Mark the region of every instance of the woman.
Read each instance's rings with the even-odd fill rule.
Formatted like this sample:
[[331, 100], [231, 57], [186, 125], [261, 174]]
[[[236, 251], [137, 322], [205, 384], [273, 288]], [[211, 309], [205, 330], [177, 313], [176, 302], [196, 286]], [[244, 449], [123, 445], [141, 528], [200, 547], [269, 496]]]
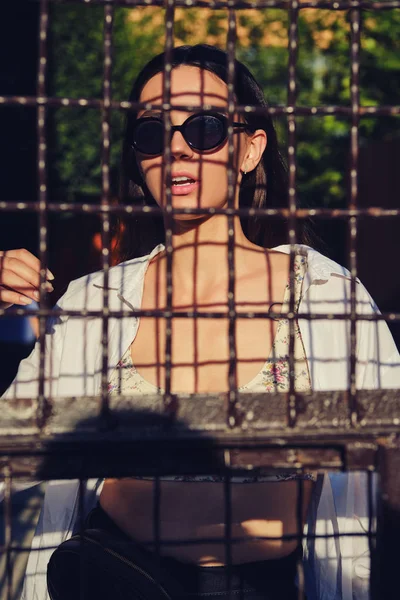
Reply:
[[[288, 322], [257, 317], [256, 313], [289, 308], [289, 246], [274, 247], [274, 231], [255, 218], [243, 223], [235, 215], [233, 231], [228, 231], [226, 215], [180, 213], [172, 216], [172, 305], [175, 310], [226, 311], [228, 307], [228, 236], [234, 235], [235, 310], [254, 313], [253, 319], [236, 319], [236, 374], [233, 382], [240, 393], [288, 390]], [[146, 107], [128, 115], [122, 162], [122, 195], [130, 201], [167, 207], [166, 187], [170, 187], [173, 208], [228, 208], [227, 59], [224, 52], [202, 45], [175, 49], [172, 54], [171, 104], [192, 107], [190, 111], [171, 109], [172, 137], [163, 140], [163, 112]], [[296, 598], [295, 568], [302, 551], [297, 541], [281, 541], [282, 534], [299, 534], [296, 518], [298, 486], [303, 485], [304, 520], [308, 509], [309, 523], [315, 533], [362, 532], [366, 522], [366, 479], [360, 474], [336, 476], [334, 490], [328, 475], [318, 487], [313, 473], [258, 474], [254, 479], [234, 478], [232, 485], [232, 535], [242, 541], [232, 545], [232, 596], [254, 600]], [[233, 193], [235, 206], [284, 206], [286, 201], [284, 168], [278, 152], [275, 132], [267, 114], [234, 115]], [[109, 393], [149, 394], [165, 390], [165, 321], [151, 317], [127, 317], [109, 320]], [[172, 323], [171, 392], [226, 392], [230, 389], [228, 321], [224, 319], [177, 319]], [[92, 319], [88, 328], [85, 319], [65, 318], [49, 325], [47, 374], [52, 374], [45, 391], [54, 397], [98, 394], [101, 387], [101, 319]], [[140, 226], [133, 220], [130, 255], [139, 257], [111, 269], [108, 282], [110, 310], [126, 310], [127, 306], [149, 310], [166, 308], [166, 256], [161, 224], [147, 218]], [[201, 481], [179, 477], [161, 480], [160, 539], [222, 538], [224, 530], [223, 480], [207, 475]], [[301, 392], [349, 388], [349, 321], [299, 320], [295, 324], [295, 388]], [[87, 483], [87, 527], [101, 529], [141, 544], [153, 540], [153, 481], [144, 477]], [[360, 537], [310, 541], [304, 544], [308, 598], [336, 599], [368, 598], [368, 542]], [[296, 312], [347, 313], [350, 309], [350, 277], [346, 270], [308, 247], [298, 245], [294, 262], [294, 300]], [[184, 546], [161, 546], [161, 568], [177, 582], [182, 597], [228, 598], [224, 545], [215, 543]], [[385, 323], [358, 322], [357, 333], [357, 388], [400, 387], [399, 356]], [[77, 528], [76, 482], [49, 484], [33, 548], [56, 547]], [[18, 253], [5, 258], [2, 280], [6, 287], [0, 293], [2, 302], [21, 304], [34, 296], [39, 266], [33, 255]], [[73, 282], [59, 304], [60, 308], [96, 310], [102, 307], [104, 277], [100, 272]], [[162, 105], [164, 56], [160, 54], [143, 69], [134, 86], [130, 100]], [[23, 598], [46, 599], [45, 576], [50, 550], [31, 553]], [[236, 62], [235, 102], [265, 108], [263, 93], [245, 66]], [[7, 395], [30, 396], [37, 392], [37, 351], [22, 363], [16, 380]], [[357, 313], [373, 313], [377, 310], [363, 286], [357, 282]], [[172, 173], [166, 172], [162, 148], [169, 143]], [[253, 542], [252, 536], [276, 538]], [[203, 111], [204, 105], [212, 105], [217, 110]]]

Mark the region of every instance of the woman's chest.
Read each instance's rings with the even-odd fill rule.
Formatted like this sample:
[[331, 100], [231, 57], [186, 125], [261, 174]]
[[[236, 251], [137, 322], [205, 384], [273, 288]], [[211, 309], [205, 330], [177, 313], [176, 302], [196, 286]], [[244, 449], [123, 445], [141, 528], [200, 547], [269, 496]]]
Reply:
[[[252, 319], [237, 318], [232, 326], [227, 318], [175, 318], [170, 326], [170, 355], [172, 392], [200, 393], [228, 391], [229, 387], [229, 370], [231, 357], [236, 365], [236, 387], [244, 386], [252, 380], [262, 368], [270, 354], [278, 323], [270, 319], [253, 317]], [[165, 389], [166, 361], [168, 357], [166, 342], [168, 324], [165, 319], [144, 317], [140, 322], [137, 334], [131, 346], [131, 359], [137, 370], [144, 379], [152, 384]]]
[[[283, 269], [270, 281], [265, 270], [256, 267], [253, 272], [235, 281], [234, 318], [229, 319], [228, 290], [224, 283], [207, 292], [207, 297], [193, 301], [193, 295], [182, 294], [178, 285], [173, 286], [172, 311], [182, 312], [182, 317], [174, 315], [169, 321], [165, 317], [142, 316], [130, 348], [132, 362], [136, 372], [135, 380], [143, 380], [161, 389], [166, 390], [167, 367], [170, 371], [172, 393], [202, 393], [225, 392], [232, 388], [241, 389], [260, 377], [269, 358], [277, 359], [277, 350], [279, 346], [279, 357], [286, 358], [288, 350], [287, 322], [268, 317], [272, 305], [276, 314], [287, 301], [287, 272]], [[150, 269], [145, 280], [141, 305], [142, 310], [149, 312], [166, 307], [165, 288], [157, 279], [156, 271]], [[195, 309], [200, 316], [193, 317], [190, 312]]]

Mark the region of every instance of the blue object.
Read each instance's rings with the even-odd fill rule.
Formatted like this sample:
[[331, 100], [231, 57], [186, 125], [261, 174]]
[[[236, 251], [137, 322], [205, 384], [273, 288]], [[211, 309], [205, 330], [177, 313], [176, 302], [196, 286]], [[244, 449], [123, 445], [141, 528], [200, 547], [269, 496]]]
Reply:
[[[18, 343], [26, 345], [31, 344], [35, 339], [35, 335], [30, 322], [29, 316], [17, 317], [9, 317], [5, 316], [0, 318], [0, 342], [7, 342]], [[26, 307], [29, 311], [35, 311], [38, 307], [37, 302], [33, 302]]]

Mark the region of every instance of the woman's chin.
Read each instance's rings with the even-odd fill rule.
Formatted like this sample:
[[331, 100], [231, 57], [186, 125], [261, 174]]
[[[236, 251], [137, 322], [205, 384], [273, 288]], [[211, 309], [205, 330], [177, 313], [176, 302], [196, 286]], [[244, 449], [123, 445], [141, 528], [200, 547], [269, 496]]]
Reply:
[[173, 234], [178, 235], [199, 227], [203, 223], [209, 219], [213, 215], [175, 215], [172, 219], [172, 226]]
[[[197, 195], [175, 196], [173, 195], [171, 198], [171, 202], [172, 208], [177, 209], [203, 209], [207, 210], [214, 207], [214, 204], [210, 205], [206, 205]], [[182, 213], [174, 215], [174, 219], [194, 219], [204, 216], [202, 215], [186, 213]], [[161, 204], [164, 209], [166, 209], [167, 203], [166, 198], [164, 198]]]

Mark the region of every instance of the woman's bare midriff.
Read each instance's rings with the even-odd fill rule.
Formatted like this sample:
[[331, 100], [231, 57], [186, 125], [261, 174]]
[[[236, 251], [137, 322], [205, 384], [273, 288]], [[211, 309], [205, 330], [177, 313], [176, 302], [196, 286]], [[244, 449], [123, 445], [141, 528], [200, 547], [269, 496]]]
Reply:
[[[180, 540], [223, 539], [225, 534], [224, 484], [214, 482], [185, 482], [161, 481], [160, 524], [160, 539], [178, 541], [176, 546], [162, 546], [161, 553], [165, 556], [170, 556], [186, 562], [211, 566], [226, 564], [225, 547], [223, 543], [206, 543], [178, 546]], [[279, 538], [284, 534], [298, 534], [296, 518], [296, 502], [298, 494], [298, 482], [292, 481], [281, 482], [233, 483], [231, 491], [232, 505], [232, 537], [244, 540], [256, 536]], [[144, 480], [106, 480], [101, 496], [101, 506], [121, 529], [138, 542], [154, 542], [154, 481]], [[277, 540], [243, 541], [232, 545], [232, 561], [238, 563], [281, 558], [294, 550], [298, 542]], [[302, 481], [304, 493], [303, 507], [308, 505], [313, 483], [309, 481]]]
[[[160, 530], [161, 540], [177, 540], [177, 545], [161, 546], [161, 553], [191, 563], [213, 566], [226, 564], [225, 543], [206, 543], [178, 546], [179, 540], [223, 539], [225, 534], [224, 484], [216, 482], [195, 482], [161, 481]], [[238, 563], [280, 558], [292, 553], [299, 541], [283, 541], [278, 538], [286, 534], [299, 534], [297, 518], [298, 481], [274, 481], [254, 483], [232, 483], [232, 520], [231, 537], [243, 540], [257, 536], [277, 538], [272, 540], [244, 541], [232, 545], [232, 561]], [[288, 278], [289, 261], [287, 256], [277, 253], [270, 253], [266, 261], [265, 252], [259, 248], [249, 256], [249, 271], [235, 281], [235, 299], [238, 312], [255, 312], [252, 319], [236, 319], [237, 388], [250, 382], [262, 367], [270, 352], [277, 325], [275, 321], [257, 317], [257, 312], [266, 312], [273, 303], [281, 303]], [[227, 319], [173, 319], [172, 328], [172, 350], [171, 391], [187, 393], [223, 392], [228, 390], [229, 348]], [[122, 530], [139, 542], [154, 542], [154, 483], [150, 480], [129, 479], [106, 480], [100, 498], [101, 506]], [[141, 318], [138, 331], [131, 348], [132, 361], [143, 378], [153, 384], [163, 387], [165, 382], [165, 319], [147, 317]], [[165, 308], [165, 261], [150, 262], [145, 278], [142, 302], [142, 310]], [[227, 311], [227, 281], [217, 284], [205, 299], [196, 298], [196, 309], [206, 311]], [[173, 306], [179, 310], [189, 310], [193, 305], [193, 298], [183, 298], [175, 284]], [[303, 480], [303, 507], [305, 516], [312, 490], [312, 482]]]

